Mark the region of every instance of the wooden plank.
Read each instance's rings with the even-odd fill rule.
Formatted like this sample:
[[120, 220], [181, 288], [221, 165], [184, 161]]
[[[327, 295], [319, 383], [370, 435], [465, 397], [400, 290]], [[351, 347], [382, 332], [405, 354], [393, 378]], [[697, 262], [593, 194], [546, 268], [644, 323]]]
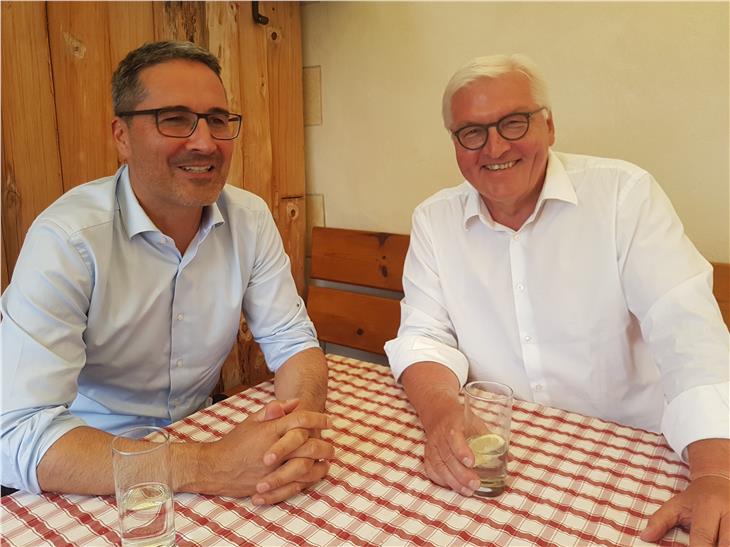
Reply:
[[154, 41], [155, 32], [153, 7], [152, 2], [115, 2], [107, 3], [107, 11], [109, 27], [110, 62], [112, 71], [116, 69], [120, 61], [132, 50], [137, 48], [145, 43]]
[[60, 151], [64, 190], [94, 179], [112, 174], [117, 167], [117, 153], [111, 137], [110, 121], [112, 117], [111, 103], [108, 83], [112, 72], [110, 60], [108, 33], [105, 25], [99, 22], [107, 20], [106, 4], [101, 2], [48, 2], [47, 6], [50, 46], [56, 102]]
[[397, 291], [402, 291], [403, 266], [409, 243], [409, 236], [405, 235], [331, 228], [314, 227], [312, 231], [312, 266], [310, 276], [313, 278]]
[[299, 295], [304, 296], [305, 284], [304, 265], [306, 252], [305, 239], [306, 222], [305, 207], [305, 197], [282, 199], [279, 204], [279, 227], [284, 244], [285, 250], [291, 260], [291, 270]]
[[317, 331], [320, 340], [384, 355], [383, 347], [386, 341], [396, 337], [400, 320], [400, 304], [399, 300], [310, 285], [307, 306], [308, 311]]
[[186, 40], [208, 48], [208, 27], [206, 17], [206, 9], [205, 2], [195, 1], [169, 1], [159, 2], [152, 2], [154, 15], [155, 40]]
[[730, 328], [730, 263], [712, 263], [713, 269], [713, 293], [719, 305], [721, 313], [726, 324]]
[[239, 29], [240, 64], [240, 85], [242, 100], [243, 125], [240, 138], [243, 151], [244, 188], [262, 197], [267, 203], [273, 214], [278, 216], [278, 197], [275, 201], [272, 189], [272, 148], [269, 109], [269, 90], [267, 60], [267, 40], [266, 27], [254, 23], [251, 14], [251, 2], [240, 2]]
[[[236, 2], [207, 2], [206, 7], [206, 17], [209, 27], [209, 50], [219, 58], [222, 68], [221, 78], [225, 87], [231, 112], [242, 113], [242, 100], [240, 84], [241, 76], [241, 69], [238, 20], [240, 5]], [[243, 140], [241, 136], [234, 142], [234, 151], [227, 180], [229, 184], [242, 188], [244, 184], [243, 173]], [[248, 121], [244, 119], [244, 124]]]
[[267, 57], [269, 80], [269, 109], [271, 124], [272, 156], [273, 160], [272, 183], [275, 194], [280, 198], [299, 197], [305, 195], [303, 94], [300, 14], [298, 2], [261, 2], [262, 9], [270, 20], [267, 30]]
[[4, 256], [3, 289], [10, 278], [26, 233], [36, 216], [63, 193], [63, 188], [58, 143], [56, 115], [47, 29], [45, 4], [38, 2], [3, 2], [1, 6], [3, 42], [12, 46], [2, 47], [2, 237]]

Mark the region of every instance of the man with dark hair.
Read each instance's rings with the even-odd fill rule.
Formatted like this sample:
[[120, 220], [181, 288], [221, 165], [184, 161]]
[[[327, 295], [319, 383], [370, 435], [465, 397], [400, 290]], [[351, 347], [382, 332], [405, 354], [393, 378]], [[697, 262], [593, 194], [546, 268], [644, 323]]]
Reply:
[[281, 239], [265, 202], [253, 194], [225, 184], [242, 116], [230, 112], [216, 57], [204, 49], [187, 42], [149, 43], [128, 54], [114, 74], [112, 136], [124, 164], [114, 175], [85, 184], [66, 193], [41, 214], [29, 229], [9, 286], [2, 297], [2, 485], [34, 492], [51, 491], [87, 494], [113, 493], [110, 444], [113, 434], [138, 425], [165, 426], [205, 406], [236, 335], [242, 311], [275, 376], [277, 399], [214, 443], [173, 443], [174, 490], [233, 496], [252, 496], [255, 504], [274, 503], [289, 497], [325, 476], [334, 448], [318, 434], [331, 423], [324, 413], [327, 367], [302, 300], [297, 294]]

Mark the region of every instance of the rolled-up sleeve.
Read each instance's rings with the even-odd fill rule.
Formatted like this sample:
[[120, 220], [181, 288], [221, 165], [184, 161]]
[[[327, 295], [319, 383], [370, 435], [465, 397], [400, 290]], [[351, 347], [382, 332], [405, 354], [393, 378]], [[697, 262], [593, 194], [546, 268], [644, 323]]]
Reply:
[[437, 266], [433, 252], [427, 219], [420, 208], [414, 212], [410, 242], [404, 266], [403, 283], [405, 295], [401, 303], [401, 321], [397, 337], [384, 345], [394, 377], [397, 381], [408, 366], [418, 362], [429, 361], [436, 362], [449, 368], [457, 377], [462, 386], [467, 380], [469, 366], [467, 358], [457, 347], [457, 340], [454, 328], [445, 305]]
[[655, 181], [647, 174], [628, 186], [621, 198], [617, 222], [620, 272], [628, 306], [640, 321], [642, 333], [660, 370], [666, 403], [661, 428], [668, 442], [677, 453], [682, 454], [689, 443], [709, 438], [730, 438], [730, 409], [728, 403], [730, 364], [730, 336], [712, 292], [712, 268], [687, 238], [680, 221], [666, 196]]
[[89, 269], [65, 233], [52, 223], [36, 222], [29, 231], [14, 270], [13, 281], [2, 296], [2, 321], [0, 325], [0, 338], [2, 342], [2, 414], [1, 435], [2, 457], [2, 484], [35, 493], [41, 492], [36, 475], [36, 468], [49, 447], [65, 433], [85, 423], [68, 412], [68, 407], [76, 396], [78, 376], [85, 363], [85, 345], [83, 341], [91, 278]]
[[270, 370], [275, 371], [292, 356], [306, 349], [319, 346], [315, 329], [307, 313], [303, 299], [298, 294], [291, 272], [290, 261], [284, 250], [282, 240], [270, 213], [266, 211], [261, 214], [256, 243], [256, 257], [251, 276], [244, 295], [243, 306], [244, 314], [255, 340], [260, 346]]

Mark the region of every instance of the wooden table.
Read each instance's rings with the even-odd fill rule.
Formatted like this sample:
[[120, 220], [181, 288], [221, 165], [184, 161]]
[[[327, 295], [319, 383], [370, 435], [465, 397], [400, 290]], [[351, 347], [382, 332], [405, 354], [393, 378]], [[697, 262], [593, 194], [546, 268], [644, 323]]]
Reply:
[[[422, 463], [424, 436], [414, 411], [386, 367], [329, 354], [330, 376], [328, 412], [335, 417], [335, 429], [328, 434], [337, 451], [328, 476], [313, 488], [275, 506], [254, 507], [249, 500], [184, 494], [175, 495], [177, 545], [452, 545], [641, 545], [638, 535], [650, 514], [687, 484], [687, 468], [658, 435], [596, 419], [515, 400], [508, 489], [499, 498], [468, 498], [433, 484], [424, 475]], [[71, 495], [34, 495], [19, 492], [1, 499], [2, 545], [112, 545], [119, 542], [115, 498]], [[250, 412], [274, 397], [272, 382], [266, 382], [203, 410], [169, 427], [175, 440], [217, 440]], [[663, 545], [687, 544], [689, 535], [677, 528], [664, 538]]]

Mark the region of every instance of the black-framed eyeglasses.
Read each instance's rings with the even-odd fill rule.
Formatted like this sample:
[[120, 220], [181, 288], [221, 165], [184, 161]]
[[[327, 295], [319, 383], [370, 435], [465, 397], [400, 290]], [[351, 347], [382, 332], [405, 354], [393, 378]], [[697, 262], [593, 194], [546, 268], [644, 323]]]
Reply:
[[210, 133], [213, 138], [221, 140], [233, 140], [239, 135], [242, 121], [242, 115], [222, 111], [203, 113], [198, 113], [182, 108], [163, 107], [163, 108], [120, 112], [116, 115], [122, 117], [144, 115], [154, 115], [158, 132], [164, 136], [178, 138], [188, 138], [194, 133], [201, 118], [205, 119]]
[[543, 106], [532, 112], [517, 112], [506, 115], [494, 123], [488, 124], [474, 124], [465, 126], [451, 133], [457, 140], [461, 146], [469, 150], [479, 150], [485, 145], [488, 139], [489, 128], [494, 127], [503, 139], [512, 141], [520, 139], [525, 136], [529, 129], [531, 117], [542, 110], [548, 110]]

